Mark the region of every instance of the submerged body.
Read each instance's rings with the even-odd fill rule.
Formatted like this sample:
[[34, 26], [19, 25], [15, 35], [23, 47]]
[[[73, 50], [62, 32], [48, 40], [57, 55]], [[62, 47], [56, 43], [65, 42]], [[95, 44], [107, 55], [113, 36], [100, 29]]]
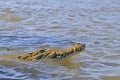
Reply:
[[68, 48], [64, 49], [56, 49], [56, 48], [48, 50], [44, 49], [42, 49], [32, 52], [28, 53], [24, 55], [21, 55], [17, 57], [18, 59], [31, 61], [32, 60], [37, 60], [46, 58], [53, 59], [61, 59], [65, 58], [71, 54], [75, 53], [75, 52], [83, 50], [85, 48], [85, 44], [78, 43]]

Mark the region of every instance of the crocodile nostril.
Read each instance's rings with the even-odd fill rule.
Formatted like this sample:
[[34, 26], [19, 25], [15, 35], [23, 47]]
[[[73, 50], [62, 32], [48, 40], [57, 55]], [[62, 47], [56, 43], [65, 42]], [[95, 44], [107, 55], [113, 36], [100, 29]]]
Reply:
[[86, 46], [84, 43], [82, 46], [82, 48], [83, 50]]

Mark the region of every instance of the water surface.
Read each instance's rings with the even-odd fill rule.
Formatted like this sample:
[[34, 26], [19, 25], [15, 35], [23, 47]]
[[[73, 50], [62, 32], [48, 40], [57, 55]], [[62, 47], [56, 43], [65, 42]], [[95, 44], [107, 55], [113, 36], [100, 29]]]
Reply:
[[[9, 0], [0, 0], [0, 79], [3, 80], [60, 80], [120, 80], [120, 0], [70, 0], [68, 1], [62, 0]], [[50, 48], [57, 47], [64, 48], [72, 45], [77, 42], [86, 43], [86, 49], [78, 54], [70, 58], [63, 60], [42, 60], [33, 62], [21, 61], [17, 60], [15, 57], [20, 54], [39, 49], [40, 48]]]

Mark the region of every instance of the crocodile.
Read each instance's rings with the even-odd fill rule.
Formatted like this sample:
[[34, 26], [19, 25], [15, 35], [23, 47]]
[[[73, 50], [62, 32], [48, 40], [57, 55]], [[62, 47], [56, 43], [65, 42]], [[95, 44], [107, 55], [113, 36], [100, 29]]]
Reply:
[[76, 52], [78, 52], [84, 49], [85, 49], [85, 44], [79, 43], [77, 43], [72, 46], [64, 49], [60, 49], [56, 48], [50, 49], [46, 50], [48, 49], [41, 49], [31, 52], [30, 52], [26, 54], [24, 54], [17, 56], [18, 59], [23, 60], [31, 61], [43, 59], [47, 58], [52, 59], [63, 59], [72, 54]]

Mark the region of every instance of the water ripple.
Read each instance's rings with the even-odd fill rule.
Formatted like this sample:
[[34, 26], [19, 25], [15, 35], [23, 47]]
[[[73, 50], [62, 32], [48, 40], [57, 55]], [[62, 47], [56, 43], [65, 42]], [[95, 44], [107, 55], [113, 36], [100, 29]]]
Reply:
[[[85, 80], [97, 80], [101, 79], [108, 80], [110, 79], [115, 80], [120, 79], [120, 41], [120, 13], [120, 0], [98, 0], [94, 1], [88, 0], [68, 0], [70, 1], [60, 0], [31, 0], [28, 1], [24, 0], [0, 0], [0, 57], [0, 79], [5, 80], [9, 79], [10, 80], [22, 80], [20, 79], [31, 80], [40, 79], [44, 80], [48, 79], [59, 80], [66, 79], [73, 80], [73, 79], [80, 80], [78, 79]], [[80, 54], [76, 55], [68, 60], [58, 61], [43, 60], [34, 62], [21, 61], [15, 60], [15, 55], [22, 53], [26, 53], [30, 51], [36, 50], [40, 48], [49, 48], [58, 47], [63, 48], [68, 47], [78, 42], [85, 43], [87, 48], [82, 52]]]

